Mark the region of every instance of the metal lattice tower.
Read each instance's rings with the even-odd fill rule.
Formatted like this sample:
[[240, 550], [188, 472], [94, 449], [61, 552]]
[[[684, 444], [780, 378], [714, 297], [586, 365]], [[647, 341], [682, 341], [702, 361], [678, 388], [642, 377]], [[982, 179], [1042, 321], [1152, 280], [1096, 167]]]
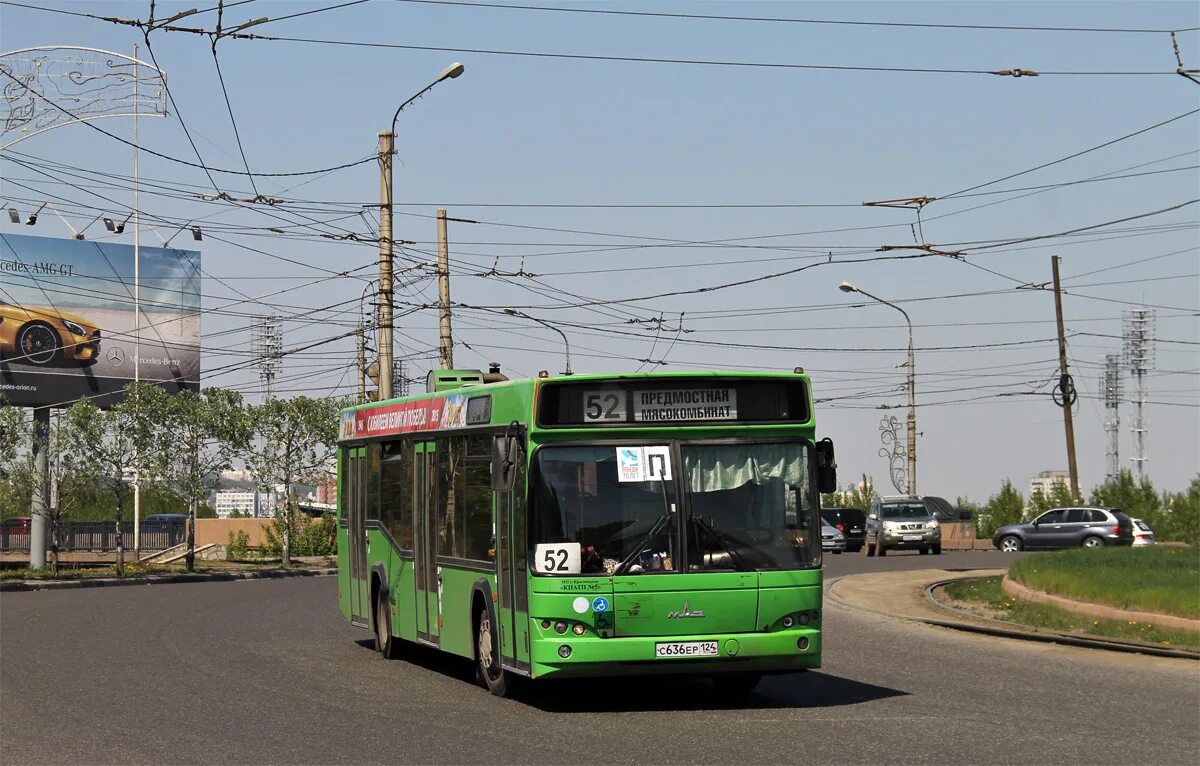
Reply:
[[1145, 440], [1148, 427], [1144, 414], [1146, 399], [1146, 377], [1155, 366], [1155, 314], [1151, 309], [1140, 308], [1127, 310], [1124, 315], [1124, 337], [1123, 362], [1136, 381], [1134, 422], [1131, 430], [1134, 435], [1134, 454], [1131, 459], [1135, 463], [1139, 480], [1145, 478], [1145, 464], [1148, 459], [1145, 447]]
[[393, 370], [393, 382], [394, 396], [399, 397], [409, 396], [409, 383], [403, 358], [394, 361]]
[[1107, 354], [1105, 358], [1104, 370], [1101, 385], [1105, 409], [1104, 429], [1108, 437], [1107, 464], [1107, 479], [1116, 479], [1120, 471], [1119, 456], [1119, 406], [1121, 395], [1120, 354]]
[[257, 357], [257, 364], [260, 380], [267, 399], [272, 398], [274, 379], [279, 368], [282, 348], [282, 337], [279, 316], [268, 315], [257, 318], [252, 328], [252, 339], [253, 351]]

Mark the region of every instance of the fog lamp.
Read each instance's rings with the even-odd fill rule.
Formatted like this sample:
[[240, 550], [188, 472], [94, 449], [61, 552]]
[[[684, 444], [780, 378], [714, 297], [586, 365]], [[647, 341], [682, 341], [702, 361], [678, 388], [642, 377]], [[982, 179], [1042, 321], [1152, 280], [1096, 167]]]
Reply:
[[561, 645], [558, 649], [558, 653], [561, 658], [565, 659], [570, 657], [572, 650], [569, 645]]
[[807, 637], [802, 637], [797, 641], [797, 646], [799, 651], [806, 651], [809, 647], [809, 641]]

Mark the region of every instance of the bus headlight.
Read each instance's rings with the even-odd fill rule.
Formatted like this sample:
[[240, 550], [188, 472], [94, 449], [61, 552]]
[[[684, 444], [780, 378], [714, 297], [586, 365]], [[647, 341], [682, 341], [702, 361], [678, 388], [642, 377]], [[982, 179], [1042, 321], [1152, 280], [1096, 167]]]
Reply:
[[559, 621], [554, 624], [554, 629], [557, 633], [562, 634], [566, 632], [568, 627], [566, 621]]

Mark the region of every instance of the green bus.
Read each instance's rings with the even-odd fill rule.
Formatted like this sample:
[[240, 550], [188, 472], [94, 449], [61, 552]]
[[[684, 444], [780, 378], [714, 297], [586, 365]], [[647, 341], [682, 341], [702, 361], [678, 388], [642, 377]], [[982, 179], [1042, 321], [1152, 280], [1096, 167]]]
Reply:
[[341, 611], [352, 624], [374, 630], [377, 649], [389, 659], [411, 642], [475, 660], [479, 681], [495, 694], [506, 695], [516, 679], [666, 673], [706, 674], [727, 691], [749, 691], [763, 675], [820, 667], [822, 588], [819, 494], [837, 485], [832, 441], [816, 439], [809, 379], [799, 368], [793, 373], [666, 373], [553, 376], [511, 381], [497, 371], [443, 370], [431, 372], [426, 394], [351, 407], [341, 413], [338, 458], [338, 595]]

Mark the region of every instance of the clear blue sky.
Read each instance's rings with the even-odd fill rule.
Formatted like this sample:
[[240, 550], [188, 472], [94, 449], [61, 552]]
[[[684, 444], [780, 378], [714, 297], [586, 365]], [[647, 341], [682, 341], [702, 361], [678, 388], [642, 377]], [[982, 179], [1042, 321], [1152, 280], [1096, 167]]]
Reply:
[[[1022, 489], [1039, 470], [1066, 468], [1061, 416], [1048, 397], [995, 394], [1051, 390], [1056, 373], [1052, 294], [1015, 287], [1050, 280], [1050, 255], [1062, 255], [1066, 322], [1070, 337], [1071, 367], [1083, 396], [1075, 412], [1080, 469], [1085, 489], [1104, 479], [1103, 405], [1095, 399], [1103, 356], [1120, 348], [1121, 312], [1140, 300], [1158, 308], [1157, 372], [1149, 378], [1149, 473], [1157, 486], [1181, 490], [1200, 465], [1199, 205], [1071, 236], [975, 251], [971, 244], [1067, 231], [1158, 210], [1199, 197], [1200, 119], [1195, 115], [1070, 161], [978, 190], [992, 191], [1151, 171], [1178, 170], [1044, 191], [946, 199], [922, 211], [923, 241], [968, 251], [964, 261], [943, 257], [848, 264], [882, 245], [913, 243], [913, 211], [861, 207], [863, 200], [945, 195], [1060, 158], [1200, 107], [1200, 86], [1177, 76], [998, 76], [706, 66], [495, 55], [465, 49], [749, 62], [981, 70], [1172, 72], [1176, 65], [1167, 34], [1115, 34], [787, 24], [520, 11], [377, 1], [259, 26], [259, 34], [437, 47], [447, 51], [379, 49], [224, 39], [217, 49], [248, 162], [254, 172], [288, 172], [332, 166], [370, 156], [397, 105], [457, 59], [467, 70], [402, 112], [398, 124], [396, 236], [416, 241], [400, 266], [428, 260], [435, 249], [434, 209], [481, 222], [450, 224], [454, 300], [476, 307], [530, 306], [528, 313], [565, 324], [577, 371], [632, 371], [645, 359], [667, 361], [665, 368], [807, 368], [819, 398], [841, 397], [819, 410], [820, 431], [836, 440], [844, 479], [867, 473], [888, 489], [877, 424], [885, 413], [902, 419], [905, 333], [898, 312], [839, 293], [843, 279], [905, 307], [913, 319], [917, 349], [920, 492], [984, 500], [1008, 476]], [[145, 214], [212, 226], [204, 241], [206, 370], [246, 361], [250, 315], [273, 309], [283, 317], [285, 348], [348, 331], [376, 256], [369, 244], [279, 237], [261, 228], [349, 216], [320, 230], [372, 236], [379, 181], [373, 163], [319, 177], [255, 179], [262, 194], [323, 202], [304, 211], [209, 202], [177, 192], [216, 194], [203, 172], [143, 154], [141, 175], [176, 191], [141, 198]], [[560, 7], [871, 21], [1173, 29], [1200, 26], [1200, 7], [1193, 3], [546, 3]], [[143, 146], [195, 162], [179, 122], [181, 113], [207, 165], [237, 170], [241, 161], [206, 37], [158, 31], [150, 38], [178, 106], [167, 119], [140, 121]], [[516, 374], [562, 369], [560, 338], [536, 324], [465, 308], [455, 315], [456, 362], [480, 368], [493, 359]], [[0, 5], [0, 50], [66, 43], [130, 53], [142, 35], [130, 26]], [[70, 125], [13, 146], [22, 155], [106, 173], [131, 174], [132, 150], [83, 126]], [[89, 222], [88, 206], [129, 207], [127, 182], [87, 181], [114, 204], [18, 163], [5, 151], [3, 199], [62, 199], [75, 226]], [[353, 342], [347, 339], [284, 361], [280, 388], [317, 395], [353, 391]], [[435, 313], [423, 309], [403, 319], [398, 354], [416, 354], [409, 374], [423, 376], [437, 343]], [[624, 300], [752, 278], [816, 262], [830, 251], [834, 261], [801, 273], [716, 291], [581, 308], [560, 307], [593, 299]], [[335, 4], [259, 0], [227, 10], [226, 26]], [[148, 2], [30, 2], [34, 5], [125, 18], [147, 18]], [[750, 208], [494, 208], [483, 204], [758, 205]], [[437, 297], [426, 271], [424, 280], [401, 291], [399, 300], [424, 305]], [[257, 395], [253, 370], [208, 378]], [[1178, 36], [1185, 64], [1200, 68], [1200, 34]], [[253, 194], [245, 177], [215, 174], [219, 188], [237, 196]], [[1132, 406], [1122, 411], [1121, 462], [1130, 466]], [[661, 315], [669, 326], [660, 334], [627, 320]], [[56, 218], [44, 216], [36, 233], [67, 235]], [[130, 120], [109, 120], [102, 127], [131, 138]], [[158, 3], [159, 18], [198, 3]], [[179, 22], [212, 29], [215, 12]], [[473, 276], [491, 269], [519, 272], [531, 277]], [[336, 310], [298, 318], [300, 312], [341, 302]], [[764, 207], [799, 203], [848, 205], [828, 208]], [[312, 282], [357, 267], [356, 277]], [[2, 219], [3, 231], [34, 233]]]

